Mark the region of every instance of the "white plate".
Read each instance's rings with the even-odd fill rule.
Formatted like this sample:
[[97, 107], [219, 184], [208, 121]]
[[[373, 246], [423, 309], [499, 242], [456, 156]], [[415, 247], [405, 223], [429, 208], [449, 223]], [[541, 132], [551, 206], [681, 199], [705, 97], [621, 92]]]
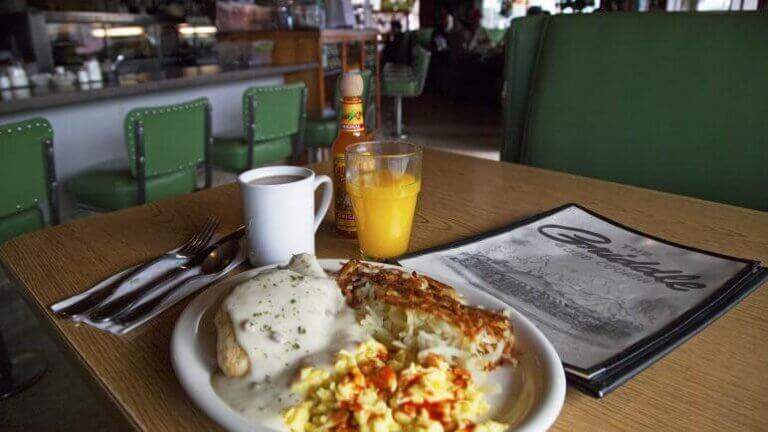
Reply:
[[[559, 358], [553, 347], [538, 329], [517, 311], [510, 309], [516, 340], [516, 348], [522, 353], [517, 368], [501, 368], [494, 372], [492, 379], [502, 385], [502, 393], [490, 397], [493, 418], [511, 424], [514, 431], [544, 431], [554, 422], [563, 405], [566, 386], [564, 372]], [[223, 293], [230, 287], [251, 277], [265, 268], [260, 268], [247, 271], [224, 280], [204, 291], [189, 304], [176, 323], [172, 337], [171, 354], [173, 368], [182, 386], [196, 405], [222, 427], [232, 431], [266, 432], [271, 429], [254, 424], [229, 407], [216, 393], [211, 384], [211, 376], [218, 368], [216, 361], [215, 341], [216, 337], [213, 316]], [[489, 309], [509, 309], [506, 305], [488, 294], [464, 285], [451, 283], [472, 305], [481, 305]], [[319, 264], [327, 270], [338, 270], [346, 260], [322, 259]]]

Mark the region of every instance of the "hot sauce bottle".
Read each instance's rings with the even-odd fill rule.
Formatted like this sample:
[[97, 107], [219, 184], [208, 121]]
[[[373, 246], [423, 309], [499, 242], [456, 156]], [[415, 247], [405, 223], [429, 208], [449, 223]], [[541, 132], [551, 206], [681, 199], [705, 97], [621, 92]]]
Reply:
[[340, 106], [340, 118], [337, 136], [332, 146], [334, 170], [334, 209], [336, 230], [342, 237], [356, 238], [356, 224], [352, 204], [345, 187], [345, 151], [347, 146], [361, 142], [366, 141], [362, 98], [363, 90], [363, 81], [360, 73], [346, 73], [342, 76], [340, 87], [342, 98]]

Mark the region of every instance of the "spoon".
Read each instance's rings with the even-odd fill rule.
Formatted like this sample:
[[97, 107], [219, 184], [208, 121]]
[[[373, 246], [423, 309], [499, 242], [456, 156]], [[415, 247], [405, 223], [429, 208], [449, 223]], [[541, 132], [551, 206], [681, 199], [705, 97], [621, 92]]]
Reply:
[[203, 277], [218, 273], [222, 271], [228, 267], [237, 255], [239, 248], [240, 237], [237, 237], [218, 245], [207, 254], [199, 263], [199, 267], [194, 263], [187, 264], [187, 268], [180, 267], [180, 271], [185, 273], [185, 277], [179, 280], [173, 276], [170, 284], [163, 293], [139, 305], [134, 304], [130, 305], [113, 316], [110, 320], [116, 324], [129, 325], [144, 318], [147, 315], [152, 313], [163, 301], [174, 293], [178, 287], [182, 286], [196, 278]]
[[151, 297], [160, 291], [163, 291], [171, 285], [175, 286], [180, 277], [188, 276], [189, 272], [195, 270], [199, 271], [199, 267], [210, 252], [232, 239], [242, 237], [244, 230], [244, 226], [237, 230], [223, 237], [213, 244], [203, 249], [195, 255], [187, 262], [179, 266], [174, 268], [158, 279], [118, 298], [111, 302], [99, 306], [93, 310], [85, 313], [88, 319], [93, 322], [107, 322], [112, 320], [116, 316], [136, 306], [144, 300]]

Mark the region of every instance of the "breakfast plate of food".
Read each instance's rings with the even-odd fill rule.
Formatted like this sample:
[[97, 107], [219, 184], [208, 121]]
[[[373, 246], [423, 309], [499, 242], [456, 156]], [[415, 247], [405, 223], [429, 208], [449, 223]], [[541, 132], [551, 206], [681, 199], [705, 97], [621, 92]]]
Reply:
[[545, 431], [555, 420], [565, 399], [565, 378], [561, 363], [552, 345], [525, 317], [493, 297], [474, 288], [394, 266], [355, 260], [321, 259], [305, 254], [294, 256], [289, 264], [248, 270], [220, 282], [203, 292], [189, 304], [176, 323], [171, 342], [172, 365], [179, 381], [193, 402], [223, 428], [233, 431], [405, 431], [462, 431], [491, 432], [512, 430]]

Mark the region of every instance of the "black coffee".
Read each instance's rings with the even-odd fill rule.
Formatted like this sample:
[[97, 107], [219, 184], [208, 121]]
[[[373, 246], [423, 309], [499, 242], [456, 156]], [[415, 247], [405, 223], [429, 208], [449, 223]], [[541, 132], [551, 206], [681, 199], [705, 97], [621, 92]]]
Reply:
[[304, 177], [300, 176], [290, 175], [276, 175], [272, 176], [259, 177], [248, 182], [249, 184], [256, 185], [275, 185], [295, 182], [303, 179]]

